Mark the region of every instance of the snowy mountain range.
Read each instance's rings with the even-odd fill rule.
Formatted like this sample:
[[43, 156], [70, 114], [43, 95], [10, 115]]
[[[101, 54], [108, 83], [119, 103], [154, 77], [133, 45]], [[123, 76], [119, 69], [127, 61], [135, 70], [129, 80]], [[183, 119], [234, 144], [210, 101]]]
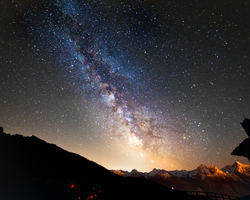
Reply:
[[250, 195], [250, 165], [246, 165], [236, 161], [233, 165], [229, 165], [219, 169], [213, 165], [209, 167], [205, 165], [201, 165], [194, 170], [190, 171], [183, 170], [179, 171], [178, 170], [172, 171], [168, 171], [161, 169], [154, 169], [147, 173], [140, 172], [134, 169], [131, 172], [119, 170], [111, 170], [116, 174], [125, 177], [144, 178], [161, 184], [175, 190], [190, 191], [198, 191], [219, 193], [231, 195], [236, 196], [241, 196]]

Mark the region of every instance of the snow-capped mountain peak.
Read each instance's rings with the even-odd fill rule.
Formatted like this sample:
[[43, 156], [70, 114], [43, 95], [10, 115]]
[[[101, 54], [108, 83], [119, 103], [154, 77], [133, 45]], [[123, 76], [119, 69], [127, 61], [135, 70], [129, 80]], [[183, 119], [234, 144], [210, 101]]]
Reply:
[[208, 169], [210, 168], [205, 165], [204, 164], [200, 165], [197, 169], [199, 174], [202, 174], [207, 175], [211, 174], [210, 170]]
[[232, 173], [237, 174], [243, 174], [247, 176], [250, 176], [250, 165], [243, 164], [237, 161], [232, 165], [230, 166], [231, 165], [226, 166], [221, 169], [221, 171], [232, 174]]
[[149, 178], [150, 176], [154, 176], [158, 174], [159, 170], [155, 168], [153, 170], [148, 173]]
[[148, 173], [145, 173], [145, 177], [149, 178], [151, 177], [155, 177], [155, 176], [164, 178], [165, 179], [170, 177], [171, 176], [166, 170], [160, 169], [162, 170], [154, 168], [153, 170]]

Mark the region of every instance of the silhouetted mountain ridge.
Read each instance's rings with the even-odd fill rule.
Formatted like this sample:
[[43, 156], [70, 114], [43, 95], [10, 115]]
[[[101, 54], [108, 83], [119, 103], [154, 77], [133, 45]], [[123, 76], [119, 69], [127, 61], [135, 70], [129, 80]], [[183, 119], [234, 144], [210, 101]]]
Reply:
[[183, 192], [174, 191], [161, 185], [145, 179], [124, 178], [117, 175], [97, 164], [76, 154], [67, 151], [53, 144], [50, 144], [34, 136], [26, 137], [19, 135], [13, 135], [0, 133], [0, 185], [1, 190], [0, 199], [11, 200], [15, 199], [38, 200], [43, 199], [50, 200], [79, 199], [80, 196], [83, 200], [93, 193], [93, 188], [102, 188], [98, 194], [97, 199], [150, 199], [164, 197], [170, 199], [186, 196]]

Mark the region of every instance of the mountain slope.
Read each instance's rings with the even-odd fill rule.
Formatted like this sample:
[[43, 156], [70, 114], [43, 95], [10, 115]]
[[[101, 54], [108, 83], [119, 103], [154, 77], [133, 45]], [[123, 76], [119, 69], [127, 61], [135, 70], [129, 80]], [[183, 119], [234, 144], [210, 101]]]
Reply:
[[[177, 192], [158, 184], [148, 180], [142, 179], [127, 178], [121, 177], [113, 173], [101, 166], [78, 155], [64, 150], [53, 144], [50, 144], [34, 136], [30, 137], [24, 137], [20, 135], [11, 135], [0, 132], [0, 186], [1, 190], [0, 195], [0, 199], [11, 200], [15, 199], [38, 200], [54, 200], [82, 199], [86, 199], [91, 196], [98, 199], [146, 199], [159, 198], [163, 196], [169, 199], [186, 196], [184, 192]], [[96, 194], [96, 189], [100, 192], [97, 197], [92, 196]]]

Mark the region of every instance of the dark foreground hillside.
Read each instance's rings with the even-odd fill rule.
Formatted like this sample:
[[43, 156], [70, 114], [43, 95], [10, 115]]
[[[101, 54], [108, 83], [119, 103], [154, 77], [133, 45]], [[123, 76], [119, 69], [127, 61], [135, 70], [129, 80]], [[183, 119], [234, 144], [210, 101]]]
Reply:
[[0, 199], [7, 200], [57, 200], [92, 199], [114, 200], [137, 199], [187, 199], [186, 193], [175, 191], [153, 182], [143, 179], [125, 178], [117, 175], [97, 164], [78, 155], [64, 150], [53, 144], [50, 144], [34, 136], [30, 137], [26, 137], [19, 135], [11, 135], [0, 132]]

